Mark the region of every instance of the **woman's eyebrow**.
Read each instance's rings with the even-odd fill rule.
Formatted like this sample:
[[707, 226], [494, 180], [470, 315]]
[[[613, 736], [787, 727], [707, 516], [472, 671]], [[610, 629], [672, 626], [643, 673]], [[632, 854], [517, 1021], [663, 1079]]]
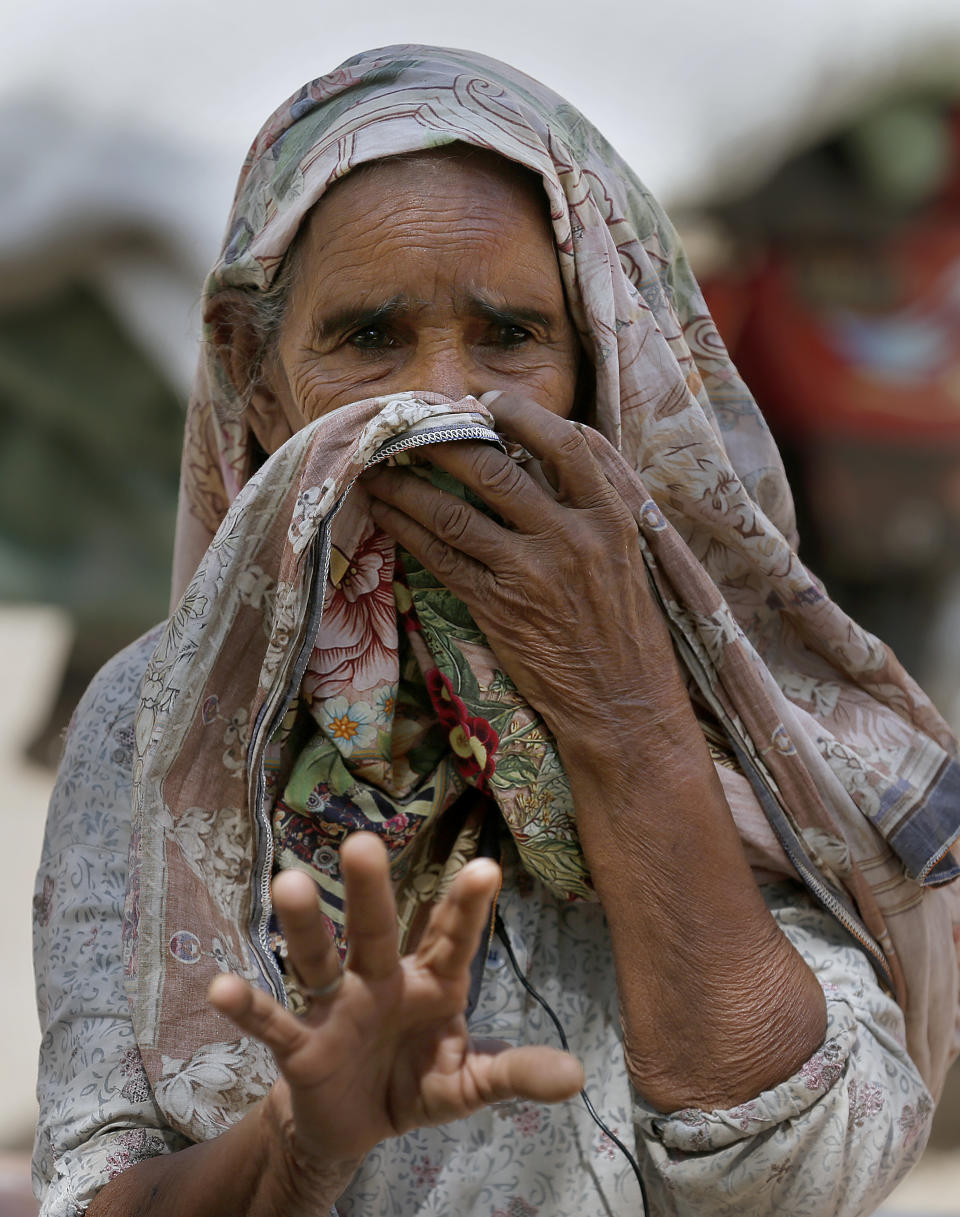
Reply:
[[[320, 338], [343, 332], [381, 325], [423, 307], [427, 301], [414, 301], [404, 295], [398, 295], [377, 305], [357, 304], [327, 310], [321, 302], [312, 313], [313, 335]], [[483, 294], [471, 294], [463, 299], [462, 308], [497, 325], [506, 326], [529, 324], [548, 329], [556, 322], [538, 309], [506, 303], [495, 303]]]
[[550, 317], [539, 310], [522, 306], [516, 307], [508, 303], [495, 305], [489, 298], [479, 295], [471, 295], [466, 302], [469, 310], [498, 325], [507, 326], [522, 324], [530, 324], [549, 329], [553, 323]]
[[350, 305], [328, 311], [322, 303], [317, 305], [312, 314], [312, 326], [315, 336], [322, 337], [350, 330], [380, 325], [408, 311], [411, 304], [406, 297], [398, 296], [374, 306], [362, 304]]

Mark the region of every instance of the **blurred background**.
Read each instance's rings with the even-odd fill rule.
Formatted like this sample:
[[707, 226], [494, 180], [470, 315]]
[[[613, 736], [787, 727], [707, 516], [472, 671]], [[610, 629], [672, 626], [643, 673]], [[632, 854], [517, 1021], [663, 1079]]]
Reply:
[[[805, 558], [849, 611], [890, 642], [955, 726], [960, 726], [960, 8], [955, 0], [726, 0], [674, 0], [668, 5], [491, 0], [437, 10], [428, 0], [337, 6], [326, 0], [208, 0], [93, 0], [17, 5], [1, 0], [4, 34], [0, 49], [0, 588], [0, 821], [13, 858], [0, 892], [5, 986], [0, 1018], [0, 1217], [34, 1214], [27, 1178], [37, 1043], [29, 951], [29, 908], [45, 810], [64, 725], [84, 685], [103, 660], [165, 614], [182, 416], [198, 340], [200, 286], [216, 251], [241, 159], [261, 122], [286, 95], [362, 48], [412, 40], [467, 47], [506, 59], [552, 86], [590, 116], [646, 180], [677, 221], [718, 323], [781, 441], [798, 501]], [[954, 1070], [925, 1159], [882, 1210], [887, 1215], [960, 1214], [960, 1075]]]

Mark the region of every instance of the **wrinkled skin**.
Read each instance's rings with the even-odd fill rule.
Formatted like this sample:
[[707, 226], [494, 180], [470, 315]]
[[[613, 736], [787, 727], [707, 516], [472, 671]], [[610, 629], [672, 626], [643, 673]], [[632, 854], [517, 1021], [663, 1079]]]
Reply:
[[534, 454], [526, 470], [489, 445], [457, 443], [428, 450], [432, 460], [467, 485], [501, 517], [503, 525], [402, 469], [381, 469], [364, 479], [376, 520], [466, 603], [517, 686], [553, 730], [573, 789], [581, 842], [609, 922], [624, 1019], [628, 1070], [635, 1085], [657, 1107], [728, 1106], [789, 1075], [820, 1042], [825, 1014], [819, 987], [772, 922], [752, 879], [641, 562], [636, 560], [637, 526], [597, 463], [576, 422], [579, 355], [541, 192], [528, 176], [487, 154], [416, 156], [378, 165], [344, 180], [315, 209], [302, 245], [300, 273], [263, 395], [274, 418], [280, 408], [290, 427], [364, 396], [406, 389], [485, 397], [502, 432]]
[[682, 679], [664, 620], [651, 597], [643, 564], [636, 557], [637, 526], [591, 452], [580, 427], [513, 393], [486, 399], [501, 433], [533, 453], [534, 463], [526, 470], [489, 445], [450, 444], [432, 449], [431, 460], [463, 481], [504, 520], [502, 524], [406, 471], [380, 468], [365, 480], [375, 519], [467, 604], [520, 691], [542, 714], [553, 732], [572, 787], [580, 841], [608, 921], [620, 996], [628, 1074], [641, 1095], [660, 1110], [728, 1108], [789, 1077], [821, 1042], [826, 1018], [822, 994], [812, 975], [774, 924], [755, 885]]
[[[489, 445], [458, 443], [431, 448], [430, 460], [469, 485], [505, 522], [506, 528], [458, 498], [439, 491], [406, 473], [380, 467], [365, 480], [375, 518], [470, 607], [475, 619], [526, 700], [540, 710], [558, 741], [572, 741], [585, 734], [595, 742], [621, 733], [629, 722], [687, 707], [666, 627], [650, 596], [644, 566], [637, 558], [637, 525], [605, 477], [580, 430], [514, 393], [487, 400], [501, 432], [542, 457], [525, 469]], [[615, 764], [620, 744], [602, 749]]]
[[[500, 432], [524, 445], [534, 458], [524, 469], [490, 446], [462, 443], [431, 448], [430, 458], [474, 490], [504, 521], [503, 525], [403, 470], [380, 470], [363, 480], [377, 521], [465, 602], [519, 689], [550, 725], [571, 783], [581, 844], [607, 918], [620, 996], [627, 1072], [638, 1092], [659, 1109], [732, 1107], [791, 1075], [823, 1039], [826, 1008], [817, 982], [771, 919], [753, 880], [636, 551], [637, 527], [590, 452], [573, 414], [589, 417], [577, 339], [568, 314], [542, 194], [524, 174], [488, 154], [411, 156], [350, 175], [315, 206], [299, 246], [299, 274], [276, 348], [251, 403], [252, 426], [268, 452], [305, 423], [343, 404], [389, 392], [427, 389], [455, 399], [486, 394]], [[273, 1049], [282, 1076], [267, 1099], [222, 1137], [172, 1156], [186, 1165], [143, 1163], [103, 1189], [90, 1214], [126, 1213], [140, 1195], [161, 1196], [150, 1212], [235, 1212], [239, 1196], [250, 1215], [317, 1213], [334, 1202], [361, 1156], [380, 1139], [410, 1127], [449, 1120], [510, 1094], [549, 1102], [574, 1094], [582, 1080], [578, 1063], [559, 1051], [525, 1048], [497, 1052], [470, 1042], [462, 1015], [469, 964], [497, 878], [492, 862], [467, 866], [411, 957], [398, 960], [392, 898], [382, 848], [358, 834], [342, 851], [351, 952], [342, 986], [300, 1021], [236, 977], [218, 977], [209, 995], [218, 1008]], [[336, 965], [308, 879], [289, 872], [274, 881], [275, 904], [288, 935], [291, 961], [307, 985], [326, 985]], [[247, 385], [256, 343], [227, 308], [218, 322], [238, 386]]]
[[[329, 996], [312, 1000], [304, 1018], [296, 1017], [237, 976], [221, 975], [210, 985], [209, 1000], [247, 1033], [262, 1039], [273, 1050], [282, 1076], [265, 1099], [223, 1135], [170, 1155], [148, 1159], [110, 1181], [90, 1203], [89, 1217], [129, 1217], [130, 1213], [206, 1217], [242, 1213], [250, 1217], [310, 1217], [329, 1212], [365, 1153], [377, 1142], [412, 1128], [455, 1120], [493, 1102], [519, 1097], [549, 1103], [573, 1096], [583, 1084], [582, 1068], [571, 1056], [545, 1047], [511, 1048], [496, 1042], [470, 1040], [463, 1015], [470, 980], [469, 971], [499, 878], [494, 862], [479, 859], [465, 867], [444, 899], [436, 905], [414, 953], [401, 959], [397, 950], [396, 914], [384, 845], [372, 834], [356, 833], [341, 850], [350, 953], [339, 987]], [[338, 954], [326, 930], [312, 879], [290, 870], [274, 879], [273, 900], [288, 942], [289, 955], [304, 986], [320, 990], [341, 975]]]

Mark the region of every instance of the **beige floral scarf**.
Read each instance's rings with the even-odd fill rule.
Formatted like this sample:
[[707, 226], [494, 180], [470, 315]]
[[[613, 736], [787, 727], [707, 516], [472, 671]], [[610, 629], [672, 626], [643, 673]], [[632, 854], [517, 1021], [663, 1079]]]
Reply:
[[[883, 645], [842, 614], [796, 557], [791, 499], [767, 428], [723, 348], [665, 215], [608, 144], [573, 107], [525, 76], [484, 57], [426, 47], [398, 47], [357, 57], [303, 88], [271, 117], [244, 164], [223, 253], [206, 286], [208, 300], [227, 287], [266, 288], [304, 215], [332, 182], [364, 161], [457, 140], [494, 150], [540, 175], [549, 202], [569, 307], [597, 376], [596, 412], [587, 434], [605, 470], [638, 521], [637, 560], [644, 562], [696, 694], [737, 756], [740, 772], [721, 775], [745, 845], [768, 871], [794, 874], [854, 934], [905, 1008], [911, 1052], [935, 1091], [951, 1054], [958, 993], [947, 884], [959, 871], [950, 849], [960, 830], [960, 780], [953, 739], [927, 700]], [[305, 862], [319, 875], [336, 923], [334, 842], [309, 841], [309, 861], [297, 853], [295, 816], [315, 825], [334, 805], [342, 827], [357, 808], [366, 826], [412, 811], [417, 822], [431, 826], [468, 782], [495, 798], [532, 871], [557, 891], [579, 895], [588, 889], [565, 784], [536, 716], [521, 704], [453, 599], [412, 568], [399, 580], [391, 546], [370, 527], [356, 475], [433, 437], [494, 439], [482, 406], [403, 395], [345, 407], [299, 431], [258, 471], [250, 428], [211, 340], [204, 348], [188, 417], [177, 546], [174, 612], [145, 680], [137, 727], [133, 855], [127, 907], [127, 962], [137, 1038], [162, 1107], [189, 1136], [207, 1137], [237, 1117], [274, 1076], [264, 1051], [207, 1008], [202, 995], [215, 970], [227, 965], [284, 999], [269, 935], [269, 880], [276, 837], [284, 862]], [[400, 891], [431, 897], [443, 880], [443, 861], [421, 850], [416, 830], [395, 851]], [[469, 853], [469, 816], [448, 857]]]

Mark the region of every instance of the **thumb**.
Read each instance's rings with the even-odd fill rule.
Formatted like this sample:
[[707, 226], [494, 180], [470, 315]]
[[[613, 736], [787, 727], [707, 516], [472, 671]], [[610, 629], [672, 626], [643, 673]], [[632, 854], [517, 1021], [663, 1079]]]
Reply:
[[573, 1097], [583, 1088], [585, 1080], [582, 1065], [571, 1054], [545, 1046], [506, 1047], [500, 1041], [474, 1040], [471, 1044], [471, 1054], [475, 1057], [474, 1079], [483, 1102], [489, 1104], [517, 1098], [546, 1103], [560, 1102]]

